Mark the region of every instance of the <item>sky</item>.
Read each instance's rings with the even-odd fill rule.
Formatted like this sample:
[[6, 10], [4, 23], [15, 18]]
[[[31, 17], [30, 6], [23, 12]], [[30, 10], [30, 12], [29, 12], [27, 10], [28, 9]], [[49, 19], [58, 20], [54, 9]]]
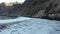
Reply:
[[15, 1], [20, 2], [24, 2], [26, 0], [0, 0], [0, 3], [4, 2], [8, 2], [6, 3], [11, 2], [17, 2]]

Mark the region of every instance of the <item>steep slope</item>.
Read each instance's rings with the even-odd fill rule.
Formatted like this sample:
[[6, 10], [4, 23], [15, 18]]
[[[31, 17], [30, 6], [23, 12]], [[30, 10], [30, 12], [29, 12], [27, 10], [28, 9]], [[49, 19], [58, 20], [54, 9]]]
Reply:
[[[60, 0], [26, 0], [23, 5], [21, 11], [22, 11], [22, 15], [32, 17], [38, 17], [42, 18], [55, 19], [60, 20], [60, 3], [59, 5], [60, 1]], [[20, 12], [20, 14], [21, 14], [21, 13]]]
[[[0, 8], [1, 10], [0, 11], [0, 15], [6, 16], [9, 17], [16, 17], [21, 16], [30, 17], [43, 18], [47, 19], [60, 20], [60, 0], [27, 0], [22, 4], [16, 4], [14, 5], [9, 7], [3, 6], [3, 8]], [[2, 12], [2, 13], [1, 14], [1, 12]]]

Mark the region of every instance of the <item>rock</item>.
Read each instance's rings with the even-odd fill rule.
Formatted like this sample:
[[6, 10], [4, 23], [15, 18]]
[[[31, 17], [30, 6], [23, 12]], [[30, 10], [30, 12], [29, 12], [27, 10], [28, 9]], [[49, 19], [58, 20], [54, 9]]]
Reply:
[[[39, 18], [37, 17], [48, 19], [60, 20], [60, 3], [59, 5], [60, 1], [60, 0], [26, 0], [23, 4], [21, 11], [22, 11], [22, 15], [32, 17], [36, 17]], [[20, 14], [21, 14], [21, 13], [20, 12]]]
[[[6, 16], [13, 17], [11, 16], [15, 17], [16, 15], [16, 17], [20, 16], [31, 17], [35, 18], [33, 17], [39, 18], [37, 17], [41, 18], [50, 19], [56, 20], [60, 20], [60, 0], [27, 0], [22, 4], [16, 4], [10, 7], [6, 7], [2, 9], [5, 9], [1, 11], [5, 13], [1, 13], [5, 16]], [[0, 13], [0, 15], [1, 15], [1, 14]]]

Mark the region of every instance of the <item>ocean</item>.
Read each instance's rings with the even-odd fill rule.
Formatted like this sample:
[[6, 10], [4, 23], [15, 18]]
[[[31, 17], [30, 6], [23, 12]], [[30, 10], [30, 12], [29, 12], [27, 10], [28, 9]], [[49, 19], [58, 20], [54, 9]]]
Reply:
[[[0, 25], [5, 25], [7, 26], [5, 28], [2, 26], [0, 27], [0, 34], [60, 34], [60, 21], [51, 20], [43, 19], [34, 18], [24, 17], [16, 17], [18, 18], [10, 19], [0, 19]], [[2, 27], [2, 30], [1, 28]]]

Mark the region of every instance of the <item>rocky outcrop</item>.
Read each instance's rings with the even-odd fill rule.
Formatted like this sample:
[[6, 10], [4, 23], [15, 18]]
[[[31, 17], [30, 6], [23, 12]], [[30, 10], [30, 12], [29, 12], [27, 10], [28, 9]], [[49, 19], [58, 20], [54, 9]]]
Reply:
[[[51, 19], [60, 20], [60, 3], [59, 5], [60, 1], [60, 0], [26, 0], [23, 4], [21, 11], [22, 11], [22, 15], [32, 17], [36, 17], [39, 18], [37, 17], [42, 18]], [[20, 12], [20, 14], [21, 14], [21, 13]]]
[[[60, 20], [60, 0], [27, 0], [22, 4], [16, 4], [12, 6], [3, 8], [4, 10], [1, 11], [6, 13], [4, 13], [4, 16], [8, 16], [7, 15], [10, 17], [15, 16], [13, 17], [18, 16], [33, 17], [34, 19], [34, 17], [39, 18], [51, 19], [56, 20]], [[7, 10], [7, 11], [6, 12], [6, 10]], [[3, 13], [2, 12], [2, 14], [3, 14]], [[1, 14], [0, 13], [0, 15], [1, 15]]]

